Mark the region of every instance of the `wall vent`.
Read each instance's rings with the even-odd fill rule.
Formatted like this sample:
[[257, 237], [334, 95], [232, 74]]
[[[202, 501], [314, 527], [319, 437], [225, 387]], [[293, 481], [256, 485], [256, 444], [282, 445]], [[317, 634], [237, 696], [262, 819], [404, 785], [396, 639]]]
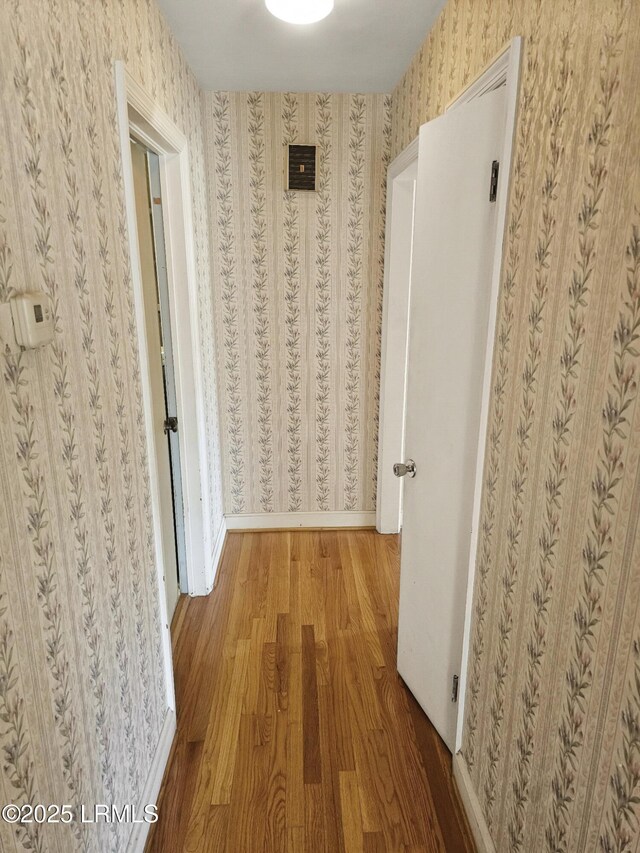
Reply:
[[316, 145], [308, 145], [292, 144], [288, 146], [287, 169], [287, 191], [316, 191]]

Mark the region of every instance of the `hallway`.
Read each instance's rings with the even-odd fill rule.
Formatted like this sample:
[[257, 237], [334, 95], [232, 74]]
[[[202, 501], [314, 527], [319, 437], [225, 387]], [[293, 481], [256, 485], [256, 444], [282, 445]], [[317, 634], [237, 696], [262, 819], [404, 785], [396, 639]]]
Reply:
[[159, 822], [152, 829], [146, 851], [210, 851], [214, 853], [374, 852], [461, 853], [475, 849], [451, 778], [449, 753], [398, 677], [395, 666], [399, 564], [397, 537], [359, 531], [229, 533], [215, 590], [208, 598], [181, 598], [172, 626], [179, 728], [158, 803]]

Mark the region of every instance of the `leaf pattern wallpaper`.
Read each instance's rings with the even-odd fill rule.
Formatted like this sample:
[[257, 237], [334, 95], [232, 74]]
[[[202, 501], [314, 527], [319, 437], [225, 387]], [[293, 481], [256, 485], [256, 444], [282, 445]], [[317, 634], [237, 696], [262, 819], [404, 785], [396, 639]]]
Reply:
[[[364, 511], [375, 509], [377, 428], [386, 182], [391, 143], [391, 99], [386, 95], [204, 92], [203, 98], [211, 232], [219, 392], [223, 458], [225, 509], [229, 514], [312, 511]], [[294, 142], [317, 145], [317, 193], [285, 192], [285, 147]]]
[[[0, 797], [4, 803], [138, 803], [167, 712], [141, 387], [116, 114], [113, 60], [123, 58], [132, 74], [164, 108], [189, 139], [204, 363], [214, 366], [213, 294], [209, 285], [209, 233], [200, 91], [156, 6], [147, 0], [93, 3], [88, 0], [3, 0], [1, 9], [0, 66], [2, 144], [0, 148], [0, 301], [24, 289], [43, 289], [52, 297], [56, 336], [52, 346], [14, 356], [0, 353]], [[14, 826], [0, 821], [0, 847], [5, 851], [124, 851], [132, 825]], [[223, 519], [215, 384], [213, 377], [205, 390], [211, 481], [207, 486], [217, 525]]]
[[[0, 356], [0, 796], [4, 802], [138, 802], [166, 713], [146, 448], [112, 63], [120, 59], [189, 138], [210, 481], [206, 484], [216, 529], [228, 513], [373, 510], [375, 504], [378, 400], [387, 165], [514, 34], [525, 38], [495, 351], [462, 753], [497, 851], [640, 852], [640, 270], [640, 5], [634, 0], [450, 0], [392, 95], [201, 92], [153, 0], [2, 0], [0, 38], [0, 301], [25, 288], [45, 289], [53, 299], [55, 342], [42, 351]], [[7, 851], [123, 851], [129, 826], [9, 826], [0, 821], [0, 847]], [[285, 148], [290, 141], [317, 145], [317, 193], [288, 193], [284, 183]]]
[[640, 5], [632, 0], [559, 0], [450, 0], [392, 96], [392, 157], [416, 136], [421, 123], [436, 116], [514, 35], [525, 37], [494, 362], [462, 753], [497, 851], [602, 851], [608, 853], [640, 850], [640, 405], [640, 110]]

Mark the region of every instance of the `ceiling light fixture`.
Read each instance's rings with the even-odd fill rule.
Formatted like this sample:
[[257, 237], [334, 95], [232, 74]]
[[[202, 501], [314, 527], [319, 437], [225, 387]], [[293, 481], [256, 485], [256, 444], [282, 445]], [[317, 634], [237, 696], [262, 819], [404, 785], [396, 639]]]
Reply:
[[314, 23], [321, 20], [330, 14], [334, 6], [334, 0], [265, 0], [267, 9], [276, 17], [289, 23], [301, 25]]

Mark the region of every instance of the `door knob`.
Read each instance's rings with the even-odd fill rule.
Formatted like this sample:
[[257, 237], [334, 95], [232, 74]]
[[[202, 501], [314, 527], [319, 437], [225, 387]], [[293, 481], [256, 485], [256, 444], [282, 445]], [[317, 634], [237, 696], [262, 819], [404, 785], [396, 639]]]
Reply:
[[416, 463], [412, 459], [408, 459], [405, 463], [395, 463], [393, 466], [394, 475], [399, 478], [407, 475], [413, 479], [416, 475]]
[[178, 430], [178, 421], [177, 417], [167, 417], [164, 422], [163, 428], [166, 435], [170, 432], [176, 433]]

